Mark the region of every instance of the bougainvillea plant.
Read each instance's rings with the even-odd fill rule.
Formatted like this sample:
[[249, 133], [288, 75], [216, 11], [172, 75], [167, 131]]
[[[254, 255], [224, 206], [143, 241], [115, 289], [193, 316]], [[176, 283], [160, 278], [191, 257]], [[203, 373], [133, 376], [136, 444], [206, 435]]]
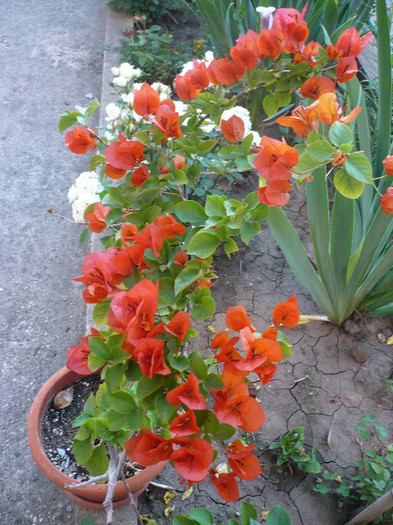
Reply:
[[[360, 110], [344, 111], [334, 90], [345, 83], [357, 73], [356, 57], [370, 40], [370, 34], [360, 38], [356, 30], [345, 31], [336, 44], [324, 48], [312, 42], [304, 45], [309, 32], [302, 14], [293, 9], [280, 9], [274, 13], [272, 29], [240, 36], [230, 58], [194, 62], [175, 80], [175, 98], [167, 86], [134, 83], [138, 73], [130, 64], [113, 70], [119, 102], [108, 106], [108, 127], [102, 136], [88, 126], [88, 118], [99, 102], [61, 114], [60, 131], [76, 124], [65, 136], [66, 146], [77, 155], [93, 151], [88, 171], [70, 191], [75, 216], [85, 204], [84, 216], [90, 230], [103, 235], [104, 252], [88, 253], [82, 267], [82, 276], [74, 280], [84, 284], [83, 299], [94, 306], [93, 319], [98, 327], [68, 352], [68, 367], [82, 374], [100, 371], [103, 382], [96, 396], [91, 396], [75, 425], [80, 427], [73, 443], [76, 461], [87, 465], [94, 476], [106, 477], [110, 459], [119, 454], [122, 462], [126, 455], [144, 467], [168, 459], [189, 485], [209, 478], [225, 501], [234, 501], [240, 496], [236, 479], [253, 479], [261, 472], [245, 434], [259, 431], [264, 421], [264, 412], [249, 386], [257, 380], [267, 384], [276, 372], [276, 364], [291, 356], [289, 340], [276, 328], [296, 326], [300, 318], [295, 295], [275, 307], [272, 326], [259, 333], [242, 306], [228, 308], [225, 326], [238, 335], [230, 336], [226, 330], [218, 333], [211, 343], [212, 352], [206, 350], [206, 344], [193, 346], [194, 321], [212, 318], [216, 304], [210, 292], [217, 276], [213, 268], [213, 257], [220, 245], [228, 256], [237, 251], [237, 238], [247, 244], [261, 229], [259, 222], [267, 218], [271, 207], [275, 209], [287, 203], [292, 185], [309, 184], [319, 166], [328, 166], [332, 172], [344, 171], [347, 178], [356, 181], [365, 166], [361, 151], [352, 153], [350, 123]], [[301, 97], [313, 99], [311, 105], [299, 107], [279, 123], [291, 126], [307, 143], [292, 148], [283, 140], [257, 136], [242, 105], [249, 92], [268, 87], [275, 109], [287, 105], [296, 89]], [[241, 201], [223, 193], [225, 178], [229, 181], [254, 168], [260, 173], [260, 188]], [[225, 470], [214, 465], [218, 452], [228, 459]], [[345, 194], [344, 184], [336, 184], [338, 192]], [[109, 498], [114, 479], [109, 479]]]

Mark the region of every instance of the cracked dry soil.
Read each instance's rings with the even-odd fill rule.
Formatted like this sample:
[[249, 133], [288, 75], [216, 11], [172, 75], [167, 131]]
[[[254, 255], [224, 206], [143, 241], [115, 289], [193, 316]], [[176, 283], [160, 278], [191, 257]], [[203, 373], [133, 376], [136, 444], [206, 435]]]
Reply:
[[[239, 481], [241, 499], [234, 503], [224, 503], [208, 480], [194, 486], [192, 496], [182, 501], [186, 486], [180, 484], [180, 478], [169, 464], [155, 481], [173, 486], [178, 494], [167, 506], [162, 499], [166, 490], [151, 487], [137, 500], [140, 514], [150, 515], [162, 525], [171, 524], [171, 516], [164, 517], [165, 507], [175, 507], [173, 513], [187, 513], [194, 507], [205, 506], [213, 513], [216, 522], [227, 523], [228, 519], [238, 517], [241, 500], [253, 503], [260, 513], [263, 508], [269, 509], [278, 504], [285, 508], [290, 516], [292, 525], [339, 525], [345, 523], [353, 510], [334, 496], [314, 493], [315, 475], [298, 472], [279, 474], [274, 466], [274, 459], [268, 445], [295, 426], [304, 426], [307, 446], [320, 446], [318, 457], [322, 468], [346, 478], [355, 474], [357, 462], [364, 452], [374, 449], [378, 451], [392, 441], [393, 427], [392, 412], [393, 394], [387, 387], [385, 379], [393, 373], [392, 348], [379, 341], [379, 333], [388, 338], [392, 333], [392, 321], [387, 318], [363, 318], [355, 314], [340, 327], [336, 327], [326, 322], [315, 322], [285, 331], [293, 343], [293, 357], [279, 366], [275, 378], [257, 391], [266, 415], [266, 421], [256, 436], [256, 453], [262, 465], [262, 475], [253, 481]], [[301, 314], [314, 314], [321, 313], [307, 292], [293, 276], [265, 222], [261, 233], [229, 260], [224, 256], [217, 257], [215, 265], [219, 278], [212, 289], [217, 304], [216, 313], [212, 324], [216, 330], [225, 329], [224, 312], [228, 306], [240, 304], [246, 308], [255, 327], [261, 331], [270, 326], [273, 306], [296, 292]], [[306, 209], [302, 190], [294, 190], [286, 210], [306, 246], [310, 246], [307, 228]], [[352, 429], [366, 413], [374, 415], [388, 430], [389, 439], [382, 442], [376, 434], [362, 444], [359, 439], [359, 431]], [[207, 323], [201, 323], [197, 348], [204, 356], [208, 355], [209, 349], [206, 343]], [[246, 194], [253, 182], [247, 179], [236, 190], [235, 198]]]

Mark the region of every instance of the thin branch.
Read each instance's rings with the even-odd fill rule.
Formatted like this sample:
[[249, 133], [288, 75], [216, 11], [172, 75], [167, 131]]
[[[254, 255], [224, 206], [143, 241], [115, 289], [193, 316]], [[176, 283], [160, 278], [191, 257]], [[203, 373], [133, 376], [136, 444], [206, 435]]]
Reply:
[[68, 218], [55, 212], [51, 209], [48, 209], [47, 212], [48, 213], [53, 216], [56, 217], [60, 218], [68, 222], [75, 224], [82, 225], [86, 226], [86, 223], [82, 222], [75, 221]]
[[139, 525], [144, 525], [143, 520], [142, 520], [137, 508], [133, 495], [126, 481], [126, 479], [124, 475], [124, 472], [121, 473], [122, 480], [127, 490], [130, 499], [130, 503], [133, 508], [134, 511], [136, 516], [139, 523]]

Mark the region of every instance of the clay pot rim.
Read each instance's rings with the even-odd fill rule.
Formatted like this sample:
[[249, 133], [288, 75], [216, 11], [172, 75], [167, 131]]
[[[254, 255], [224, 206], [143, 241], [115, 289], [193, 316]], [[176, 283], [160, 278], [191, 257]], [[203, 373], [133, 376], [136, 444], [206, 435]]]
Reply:
[[[65, 488], [65, 485], [73, 484], [77, 485], [81, 483], [64, 474], [53, 465], [45, 453], [42, 444], [42, 422], [47, 405], [61, 389], [86, 376], [80, 376], [66, 367], [64, 367], [49, 378], [39, 391], [34, 400], [29, 414], [28, 423], [28, 438], [30, 450], [33, 458], [37, 465], [46, 477], [59, 487], [67, 492], [83, 498], [102, 502], [105, 498], [107, 490], [107, 484], [92, 484], [84, 486], [80, 488], [70, 490]], [[145, 468], [134, 476], [127, 479], [127, 484], [132, 493], [136, 493], [139, 488], [149, 483], [153, 478], [159, 474], [167, 463], [167, 461], [163, 461], [154, 465]], [[123, 482], [118, 482], [115, 492], [114, 501], [128, 497], [128, 493]]]

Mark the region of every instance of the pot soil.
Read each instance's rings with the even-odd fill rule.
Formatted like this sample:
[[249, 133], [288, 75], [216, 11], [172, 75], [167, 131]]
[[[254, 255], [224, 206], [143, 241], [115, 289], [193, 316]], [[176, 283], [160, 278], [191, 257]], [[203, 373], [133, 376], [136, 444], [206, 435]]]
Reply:
[[[76, 381], [84, 378], [65, 367], [57, 372], [46, 382], [38, 393], [32, 405], [28, 421], [28, 437], [31, 454], [37, 465], [47, 478], [63, 490], [67, 496], [76, 502], [88, 508], [103, 509], [102, 505], [107, 492], [108, 484], [92, 484], [70, 490], [64, 487], [68, 485], [79, 485], [80, 483], [57, 468], [47, 456], [43, 445], [42, 428], [44, 416], [55, 395], [63, 389], [71, 385]], [[147, 487], [152, 479], [165, 467], [165, 461], [144, 469], [127, 480], [127, 484], [134, 498], [138, 497]], [[129, 500], [128, 492], [123, 482], [118, 482], [114, 495], [113, 502], [114, 508], [127, 504]]]

